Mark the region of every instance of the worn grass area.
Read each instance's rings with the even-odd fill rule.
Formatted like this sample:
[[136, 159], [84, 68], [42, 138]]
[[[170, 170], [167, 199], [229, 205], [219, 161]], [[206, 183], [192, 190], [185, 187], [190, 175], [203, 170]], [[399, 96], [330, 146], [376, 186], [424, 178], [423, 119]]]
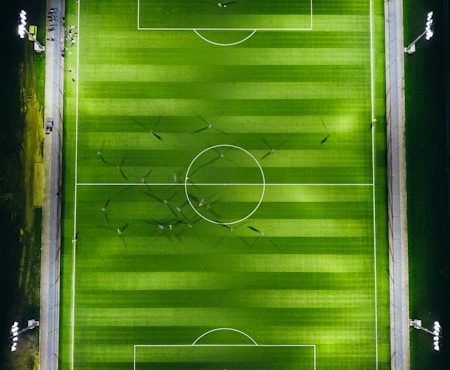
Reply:
[[[229, 48], [209, 44], [190, 31], [136, 31], [137, 2], [111, 1], [80, 1], [79, 38], [75, 47], [68, 48], [65, 111], [65, 187], [61, 346], [61, 364], [63, 369], [132, 369], [135, 344], [189, 344], [206, 331], [224, 326], [244, 331], [261, 344], [316, 344], [319, 369], [389, 369], [389, 318], [385, 206], [385, 145], [382, 1], [374, 3], [373, 61], [371, 57], [370, 1], [319, 2], [312, 32], [259, 32], [244, 43]], [[232, 42], [237, 36], [230, 30], [225, 35], [212, 32], [207, 36], [219, 42]], [[69, 2], [68, 26], [77, 24], [77, 3]], [[142, 368], [156, 368], [145, 353]], [[298, 359], [288, 367], [301, 369], [306, 364]], [[206, 367], [210, 354], [194, 362]], [[250, 218], [240, 221], [257, 208]]]

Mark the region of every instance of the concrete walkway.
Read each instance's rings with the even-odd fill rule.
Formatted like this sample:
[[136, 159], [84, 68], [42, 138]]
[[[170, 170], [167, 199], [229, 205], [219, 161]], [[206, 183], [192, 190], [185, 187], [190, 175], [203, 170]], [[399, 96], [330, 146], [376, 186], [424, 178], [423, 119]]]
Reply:
[[402, 0], [385, 0], [385, 17], [386, 87], [388, 153], [388, 183], [389, 259], [390, 281], [391, 370], [409, 370], [410, 366], [409, 345], [409, 297], [408, 274], [408, 251], [406, 177], [405, 138], [404, 55], [403, 24], [403, 5]]
[[64, 26], [61, 21], [65, 11], [64, 0], [47, 0], [47, 11], [53, 8], [55, 9], [55, 25], [53, 31], [48, 31], [51, 27], [49, 18], [47, 21], [47, 37], [54, 41], [47, 41], [46, 49], [45, 112], [45, 121], [51, 120], [53, 124], [53, 131], [45, 136], [44, 147], [45, 175], [45, 197], [43, 207], [41, 260], [40, 313], [40, 370], [58, 370], [59, 342], [60, 279], [61, 199], [60, 195], [61, 187], [63, 123], [64, 60], [61, 53], [64, 47]]

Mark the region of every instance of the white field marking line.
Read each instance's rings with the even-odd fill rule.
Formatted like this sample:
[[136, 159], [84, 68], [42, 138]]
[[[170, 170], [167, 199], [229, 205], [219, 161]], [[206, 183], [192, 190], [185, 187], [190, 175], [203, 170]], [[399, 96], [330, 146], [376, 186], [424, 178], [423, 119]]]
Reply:
[[75, 123], [76, 127], [75, 134], [75, 158], [74, 181], [74, 215], [72, 259], [72, 277], [71, 281], [72, 285], [71, 300], [72, 298], [71, 317], [72, 324], [71, 343], [71, 369], [74, 370], [74, 346], [75, 324], [75, 295], [76, 273], [76, 249], [77, 243], [76, 239], [77, 229], [77, 197], [78, 175], [78, 134], [79, 112], [79, 65], [80, 57], [79, 59], [80, 51], [80, 15], [81, 1], [77, 0], [77, 28], [78, 34], [77, 38], [76, 77], [76, 106]]
[[196, 338], [192, 344], [192, 345], [196, 345], [201, 339], [210, 334], [215, 332], [222, 331], [228, 331], [238, 333], [242, 335], [251, 341], [254, 345], [258, 345], [258, 343], [248, 334], [238, 329], [233, 328], [229, 327], [220, 327], [218, 328], [212, 329], [202, 334], [198, 337]]
[[[374, 239], [374, 269], [375, 303], [376, 369], [378, 369], [378, 306], [377, 301], [376, 238], [376, 213], [375, 190], [376, 182], [375, 173], [374, 132], [374, 124], [372, 127], [372, 174], [373, 180], [372, 184], [318, 184], [297, 183], [290, 184], [278, 183], [280, 184], [268, 183], [265, 186], [372, 186], [373, 198], [373, 217]], [[152, 186], [185, 186], [185, 184], [169, 183], [152, 184], [138, 183], [131, 184], [123, 183], [77, 183], [78, 174], [77, 167], [78, 145], [78, 102], [79, 60], [80, 38], [80, 14], [81, 0], [78, 0], [78, 29], [77, 58], [76, 105], [76, 130], [75, 161], [74, 211], [74, 238], [76, 233], [77, 186], [143, 186], [147, 185]], [[371, 76], [371, 102], [372, 124], [375, 119], [375, 112], [374, 80], [375, 76], [374, 65], [373, 26], [373, 0], [369, 0], [370, 4], [370, 32]], [[71, 368], [74, 369], [74, 354], [75, 300], [75, 265], [76, 267], [75, 253], [76, 243], [74, 243], [73, 254], [72, 283], [72, 339]], [[134, 370], [136, 370], [136, 348], [141, 347], [191, 347], [192, 345], [134, 345]], [[262, 345], [258, 344], [257, 346], [268, 347], [314, 347], [314, 370], [316, 370], [316, 345]], [[194, 30], [177, 28], [171, 29], [161, 29], [139, 28], [139, 8], [140, 0], [138, 0], [138, 30]], [[215, 185], [262, 185], [260, 184], [195, 184], [208, 186]], [[298, 30], [312, 30], [313, 26], [312, 13], [312, 0], [311, 1], [311, 29], [292, 29], [293, 31]], [[253, 345], [221, 345], [224, 346], [255, 346]], [[283, 31], [275, 29], [263, 29], [266, 31]], [[221, 346], [219, 345], [206, 345], [196, 345], [199, 346]]]
[[74, 346], [75, 324], [75, 295], [76, 273], [76, 249], [77, 243], [76, 239], [77, 229], [77, 195], [78, 173], [78, 141], [79, 99], [79, 71], [80, 39], [80, 15], [81, 1], [77, 1], [77, 23], [78, 35], [77, 39], [76, 76], [76, 106], [75, 123], [76, 127], [75, 134], [75, 158], [74, 181], [74, 217], [73, 232], [72, 255], [72, 275], [71, 279], [72, 287], [71, 298], [72, 302], [71, 313], [72, 328], [71, 339], [71, 369], [74, 370]]
[[194, 30], [202, 31], [255, 31], [278, 32], [284, 32], [307, 31], [312, 31], [313, 29], [309, 27], [307, 28], [278, 28], [280, 29], [274, 28], [188, 28], [182, 27], [178, 28], [174, 27], [166, 28], [160, 28], [142, 27], [136, 29], [139, 31], [196, 31]]
[[[193, 32], [200, 38], [204, 41], [213, 45], [226, 47], [227, 46], [235, 46], [245, 42], [251, 38], [258, 31], [273, 31], [273, 29], [256, 28], [258, 29], [253, 29], [251, 33], [247, 36], [242, 39], [235, 42], [227, 43], [221, 43], [213, 41], [202, 35], [199, 31], [203, 29], [193, 29]], [[280, 31], [313, 31], [313, 7], [312, 0], [310, 0], [310, 25], [309, 29], [280, 29]], [[228, 31], [231, 29], [223, 29]], [[248, 29], [249, 33], [252, 30]], [[138, 24], [138, 30], [139, 28], [139, 22]], [[140, 6], [138, 3], [138, 7]], [[139, 9], [138, 12], [139, 15]]]
[[137, 0], [137, 29], [140, 30], [140, 0]]
[[316, 345], [314, 345], [314, 370], [316, 370], [316, 355], [317, 357], [316, 350]]
[[[205, 149], [199, 153], [193, 158], [186, 171], [184, 184], [184, 188], [187, 201], [196, 214], [204, 220], [214, 224], [221, 225], [232, 225], [240, 223], [246, 220], [250, 217], [257, 211], [261, 204], [263, 200], [265, 194], [266, 186], [266, 181], [264, 172], [261, 165], [254, 155], [245, 149], [241, 147], [231, 144], [220, 144], [209, 147]], [[190, 198], [188, 189], [189, 179], [190, 172], [193, 165], [197, 160], [201, 156], [208, 151], [212, 149], [220, 148], [222, 147], [233, 148], [241, 151], [248, 155], [256, 164], [260, 172], [262, 181], [261, 185], [262, 189], [261, 195], [254, 209], [246, 216], [242, 218], [232, 222], [221, 223], [217, 221], [211, 219], [205, 216], [199, 212], [193, 204]], [[247, 334], [239, 332], [245, 335]]]
[[168, 345], [160, 344], [162, 345], [155, 344], [153, 345], [134, 345], [135, 348], [149, 348], [153, 347], [158, 348], [186, 347], [184, 348], [191, 347], [313, 347], [317, 346], [313, 344], [274, 344], [270, 345], [262, 344], [208, 344], [176, 344]]
[[[334, 187], [371, 187], [374, 185], [371, 183], [266, 183], [265, 186], [297, 186]], [[142, 183], [79, 183], [76, 185], [85, 187], [90, 186], [122, 186], [126, 187], [135, 186], [184, 186], [186, 185], [183, 183]], [[190, 183], [186, 186], [262, 186], [265, 184], [255, 183], [200, 183], [192, 184]]]
[[251, 38], [257, 31], [258, 30], [253, 30], [250, 34], [242, 39], [235, 42], [227, 43], [221, 43], [213, 41], [207, 38], [201, 34], [198, 30], [194, 29], [193, 32], [200, 38], [204, 41], [213, 45], [218, 46], [235, 46], [240, 44], [243, 43]]
[[377, 250], [376, 217], [376, 173], [375, 150], [375, 77], [374, 54], [374, 39], [373, 0], [369, 0], [370, 6], [370, 63], [371, 85], [371, 107], [372, 141], [372, 181], [373, 185], [372, 187], [373, 209], [373, 230], [374, 242], [373, 246], [374, 286], [374, 311], [375, 333], [375, 356], [376, 370], [379, 368], [378, 337], [378, 300], [377, 293], [378, 295], [377, 282]]
[[[286, 31], [313, 31], [313, 0], [310, 0], [310, 28], [303, 27], [297, 28], [226, 28], [222, 27], [210, 28], [199, 27], [201, 28], [175, 27], [169, 27], [165, 28], [157, 27], [140, 27], [140, 0], [137, 0], [137, 30], [140, 31], [195, 31], [193, 32], [200, 31], [254, 31], [252, 35], [257, 31], [279, 32]], [[222, 46], [229, 46], [227, 45], [219, 45]]]
[[317, 353], [315, 344], [275, 344], [271, 345], [261, 344], [196, 344], [192, 344], [176, 345], [134, 345], [134, 353], [133, 370], [137, 370], [136, 362], [137, 352], [137, 348], [176, 348], [209, 347], [215, 347], [219, 348], [224, 347], [256, 347], [271, 348], [269, 347], [278, 348], [288, 347], [292, 348], [295, 347], [299, 348], [306, 347], [313, 347], [313, 369], [316, 370], [316, 359]]

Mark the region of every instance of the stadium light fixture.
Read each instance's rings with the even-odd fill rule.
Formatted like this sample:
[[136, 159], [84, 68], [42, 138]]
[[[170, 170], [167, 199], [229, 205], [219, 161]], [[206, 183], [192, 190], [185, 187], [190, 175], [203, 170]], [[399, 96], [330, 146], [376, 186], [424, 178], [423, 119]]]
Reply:
[[424, 37], [428, 41], [432, 38], [434, 34], [433, 27], [434, 20], [433, 19], [433, 11], [429, 11], [427, 15], [427, 18], [425, 26], [425, 30], [404, 49], [406, 53], [411, 54], [413, 54], [416, 50], [416, 43], [421, 39]]
[[20, 38], [25, 38], [27, 31], [26, 32], [27, 18], [26, 16], [27, 14], [25, 10], [21, 10], [19, 14], [20, 22], [19, 26], [18, 27], [18, 33]]
[[433, 326], [433, 330], [430, 330], [422, 326], [422, 321], [418, 319], [415, 319], [410, 321], [410, 326], [416, 329], [421, 330], [433, 336], [433, 349], [436, 351], [440, 351], [440, 346], [442, 338], [442, 327], [438, 321], [435, 321]]
[[28, 326], [20, 330], [19, 325], [17, 321], [13, 323], [11, 327], [10, 334], [10, 338], [9, 338], [11, 342], [10, 349], [11, 352], [15, 352], [17, 349], [18, 342], [19, 340], [19, 336], [23, 333], [29, 330], [31, 330], [39, 326], [39, 321], [32, 319], [28, 321]]
[[[21, 10], [19, 14], [20, 22], [18, 26], [18, 34], [21, 39], [23, 39], [27, 36], [31, 36], [26, 26], [27, 26], [27, 14], [25, 10]], [[34, 42], [34, 50], [39, 53], [45, 51], [45, 47], [38, 41], [35, 35], [29, 38]]]

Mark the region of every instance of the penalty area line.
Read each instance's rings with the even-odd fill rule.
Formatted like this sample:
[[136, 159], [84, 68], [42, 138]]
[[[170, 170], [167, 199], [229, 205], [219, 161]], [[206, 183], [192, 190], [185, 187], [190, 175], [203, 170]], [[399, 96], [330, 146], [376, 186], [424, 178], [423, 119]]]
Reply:
[[259, 344], [255, 342], [251, 344], [185, 344], [153, 344], [149, 345], [143, 344], [137, 344], [133, 345], [133, 369], [138, 370], [137, 353], [139, 349], [144, 350], [153, 348], [155, 349], [168, 348], [228, 348], [274, 348], [289, 348], [293, 349], [298, 348], [298, 349], [305, 348], [312, 349], [312, 369], [315, 370], [317, 369], [317, 348], [316, 344]]
[[310, 6], [308, 27], [281, 27], [277, 28], [271, 27], [235, 27], [231, 28], [225, 27], [141, 27], [141, 21], [140, 23], [141, 13], [141, 0], [137, 0], [136, 23], [136, 27], [137, 31], [194, 31], [192, 32], [201, 31], [249, 31], [254, 33], [258, 31], [269, 32], [296, 32], [313, 31], [313, 0], [309, 0]]

